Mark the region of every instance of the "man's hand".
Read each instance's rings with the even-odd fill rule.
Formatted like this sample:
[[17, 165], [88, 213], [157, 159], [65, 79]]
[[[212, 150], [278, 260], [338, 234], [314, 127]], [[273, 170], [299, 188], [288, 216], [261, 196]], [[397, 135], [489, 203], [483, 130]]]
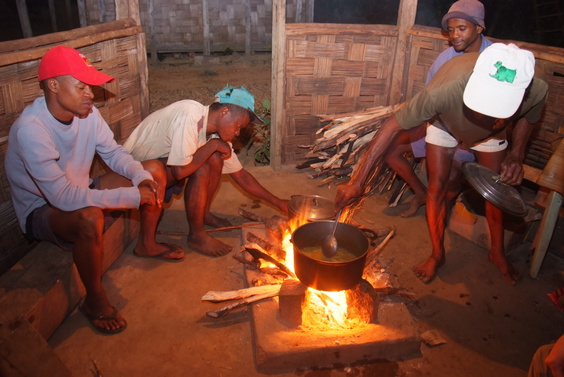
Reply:
[[500, 173], [502, 177], [501, 182], [505, 183], [509, 185], [520, 185], [522, 181], [524, 176], [524, 172], [522, 162], [510, 154], [509, 153], [503, 162], [502, 161]]
[[214, 138], [210, 140], [209, 139], [208, 143], [214, 143], [214, 145], [216, 152], [219, 152], [224, 160], [229, 158], [231, 156], [232, 150], [232, 149], [228, 143], [219, 138]]
[[146, 179], [139, 183], [138, 187], [140, 194], [141, 199], [140, 202], [141, 205], [155, 205], [159, 208], [163, 207], [162, 206], [162, 199], [159, 199], [160, 195], [158, 194], [160, 189], [158, 185], [155, 181]]
[[335, 202], [336, 210], [339, 210], [347, 206], [352, 204], [359, 199], [362, 194], [363, 194], [361, 185], [356, 184], [352, 184], [351, 183], [344, 185], [339, 185], [337, 191], [336, 197], [335, 198]]

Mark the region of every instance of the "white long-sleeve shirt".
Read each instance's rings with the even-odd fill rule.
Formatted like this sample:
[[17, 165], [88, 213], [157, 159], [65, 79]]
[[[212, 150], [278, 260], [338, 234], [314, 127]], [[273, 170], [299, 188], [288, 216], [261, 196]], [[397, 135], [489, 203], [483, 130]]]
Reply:
[[[152, 180], [151, 174], [122, 147], [116, 143], [111, 130], [96, 107], [84, 120], [74, 117], [71, 125], [65, 125], [54, 118], [48, 110], [44, 97], [40, 97], [25, 109], [10, 129], [5, 164], [6, 175], [10, 184], [13, 204], [21, 229], [25, 232], [25, 224], [28, 214], [47, 203], [63, 211], [71, 211], [91, 206], [103, 208], [138, 208], [140, 203], [140, 194], [137, 185], [146, 178]], [[132, 180], [134, 186], [107, 190], [94, 190], [88, 188], [91, 182], [89, 174], [96, 151], [112, 171]]]

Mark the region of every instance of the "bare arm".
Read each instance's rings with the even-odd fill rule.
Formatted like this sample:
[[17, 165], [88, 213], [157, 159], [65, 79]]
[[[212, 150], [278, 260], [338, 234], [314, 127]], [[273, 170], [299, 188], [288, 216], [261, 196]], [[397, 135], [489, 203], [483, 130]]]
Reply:
[[380, 160], [397, 134], [402, 129], [396, 119], [394, 113], [383, 123], [370, 143], [368, 148], [362, 158], [348, 184], [339, 186], [335, 200], [336, 208], [342, 208], [351, 204], [362, 195], [365, 182], [373, 168], [375, 163]]
[[215, 138], [210, 140], [196, 151], [191, 162], [187, 165], [175, 166], [171, 166], [171, 171], [174, 178], [178, 181], [191, 175], [201, 167], [210, 157], [213, 153], [218, 152], [222, 154], [223, 159], [229, 158], [231, 154], [231, 147], [224, 141], [218, 138]]
[[280, 211], [284, 213], [288, 213], [288, 200], [281, 199], [274, 195], [260, 184], [254, 177], [254, 176], [244, 169], [240, 170], [230, 175], [237, 184], [244, 190], [251, 195], [255, 197], [266, 201], [277, 207]]
[[512, 185], [520, 185], [525, 174], [522, 166], [525, 156], [526, 148], [530, 137], [535, 126], [531, 124], [523, 117], [517, 121], [513, 131], [511, 149], [507, 154], [502, 164], [500, 173], [503, 177], [502, 181], [507, 184]]

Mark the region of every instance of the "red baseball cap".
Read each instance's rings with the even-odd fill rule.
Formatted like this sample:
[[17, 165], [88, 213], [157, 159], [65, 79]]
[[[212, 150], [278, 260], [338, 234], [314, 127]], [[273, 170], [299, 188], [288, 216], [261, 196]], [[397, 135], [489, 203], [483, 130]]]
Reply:
[[98, 71], [82, 53], [70, 47], [59, 45], [47, 51], [42, 58], [38, 70], [38, 79], [41, 81], [50, 78], [66, 75], [70, 75], [76, 79], [89, 85], [99, 85], [114, 81], [114, 77]]

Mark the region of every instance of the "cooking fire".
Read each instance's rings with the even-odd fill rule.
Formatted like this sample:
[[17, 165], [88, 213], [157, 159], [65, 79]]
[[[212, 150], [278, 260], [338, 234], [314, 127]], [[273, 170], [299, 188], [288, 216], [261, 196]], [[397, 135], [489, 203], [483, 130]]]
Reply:
[[[351, 255], [326, 256], [319, 250], [324, 237], [331, 232], [334, 220], [321, 219], [322, 213], [318, 205], [323, 199], [315, 196], [304, 199], [309, 205], [304, 208], [319, 218], [291, 215], [289, 221], [276, 216], [266, 219], [240, 209], [239, 214], [261, 225], [242, 228], [245, 243], [236, 259], [244, 264], [246, 282], [249, 288], [228, 292], [209, 292], [201, 299], [213, 301], [223, 301], [238, 298], [242, 300], [206, 315], [216, 318], [225, 315], [232, 309], [250, 304], [256, 365], [260, 372], [277, 372], [318, 367], [331, 367], [336, 364], [368, 363], [380, 360], [392, 361], [419, 356], [419, 337], [413, 320], [404, 304], [388, 297], [410, 295], [402, 290], [391, 287], [385, 272], [375, 258], [395, 233], [392, 227], [369, 231], [339, 221], [335, 231], [336, 242]], [[348, 218], [343, 212], [341, 219]]]

